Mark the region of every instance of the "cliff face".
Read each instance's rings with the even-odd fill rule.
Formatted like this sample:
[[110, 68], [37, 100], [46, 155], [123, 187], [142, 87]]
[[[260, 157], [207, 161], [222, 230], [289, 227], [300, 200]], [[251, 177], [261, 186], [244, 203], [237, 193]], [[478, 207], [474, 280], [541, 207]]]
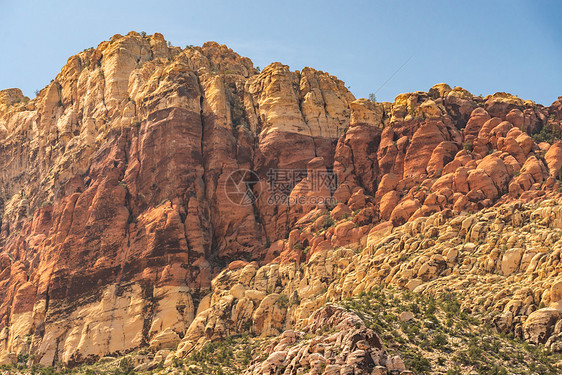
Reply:
[[[337, 78], [310, 68], [294, 72], [277, 62], [258, 72], [251, 61], [216, 43], [182, 49], [168, 46], [162, 35], [144, 36], [131, 32], [71, 57], [56, 78], [31, 101], [16, 89], [0, 91], [0, 322], [0, 362], [13, 362], [18, 354], [33, 354], [33, 361], [44, 365], [77, 363], [148, 346], [156, 350], [178, 348], [180, 356], [206, 341], [248, 329], [258, 335], [275, 335], [303, 322], [328, 299], [366, 289], [361, 280], [367, 272], [351, 273], [358, 279], [334, 277], [351, 264], [368, 261], [354, 255], [353, 249], [364, 249], [372, 236], [431, 215], [447, 220], [460, 213], [475, 212], [495, 205], [542, 201], [559, 193], [562, 143], [542, 142], [530, 136], [539, 133], [546, 139], [561, 128], [562, 98], [548, 108], [501, 92], [481, 99], [462, 89], [440, 84], [425, 92], [398, 95], [394, 103], [376, 103], [355, 98]], [[446, 262], [406, 272], [398, 279], [387, 272], [397, 261], [389, 258], [371, 279], [406, 287], [409, 281], [420, 285], [440, 275]], [[300, 306], [291, 311], [277, 303], [280, 294], [290, 297], [297, 292]], [[330, 274], [315, 273], [312, 263], [320, 261]], [[300, 263], [307, 263], [309, 278], [296, 272]], [[477, 230], [463, 224], [463, 237]], [[381, 358], [379, 365], [401, 367]], [[338, 282], [344, 283], [343, 292], [333, 292]]]
[[349, 105], [354, 98], [337, 79], [311, 69], [296, 74], [281, 64], [272, 64], [259, 75], [250, 61], [215, 43], [183, 50], [169, 47], [160, 34], [145, 38], [135, 33], [116, 37], [71, 58], [54, 81], [29, 103], [18, 90], [2, 91], [2, 173], [2, 279], [0, 344], [2, 355], [27, 351], [38, 353], [39, 363], [71, 362], [127, 350], [149, 342], [157, 334], [169, 328], [181, 334], [188, 328], [199, 300], [209, 288], [211, 279], [231, 260], [263, 260], [269, 242], [285, 236], [296, 215], [290, 207], [268, 205], [265, 199], [253, 205], [240, 205], [224, 196], [228, 176], [237, 169], [253, 169], [264, 177], [269, 169], [304, 168], [313, 157], [325, 157], [325, 166], [332, 165], [336, 139], [349, 123]]

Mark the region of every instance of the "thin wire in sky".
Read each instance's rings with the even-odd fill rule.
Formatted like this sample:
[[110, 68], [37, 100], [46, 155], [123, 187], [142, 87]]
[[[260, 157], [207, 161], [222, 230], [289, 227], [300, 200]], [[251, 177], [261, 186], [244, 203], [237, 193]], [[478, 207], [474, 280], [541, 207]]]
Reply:
[[394, 76], [412, 59], [413, 55], [412, 55], [386, 80], [375, 92], [375, 96]]

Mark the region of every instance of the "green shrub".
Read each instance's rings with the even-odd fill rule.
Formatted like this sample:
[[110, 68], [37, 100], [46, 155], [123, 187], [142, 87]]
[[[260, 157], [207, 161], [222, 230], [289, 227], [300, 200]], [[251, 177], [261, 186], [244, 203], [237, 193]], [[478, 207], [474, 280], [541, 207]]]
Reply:
[[297, 291], [295, 290], [293, 293], [291, 300], [291, 305], [299, 305], [300, 303], [300, 299]]
[[431, 370], [431, 362], [420, 353], [414, 353], [410, 354], [409, 358], [407, 357], [405, 362], [408, 368], [419, 374], [429, 373]]
[[289, 300], [287, 296], [284, 294], [280, 294], [276, 301], [278, 305], [279, 305], [284, 308], [287, 308], [289, 304]]
[[552, 143], [562, 138], [562, 135], [554, 123], [550, 123], [552, 124], [547, 124], [543, 126], [541, 130], [537, 133], [533, 135], [533, 140], [538, 143], [543, 142]]
[[333, 226], [335, 223], [332, 217], [331, 216], [327, 216], [323, 224], [323, 229], [327, 229]]
[[435, 348], [441, 348], [445, 347], [448, 343], [448, 339], [446, 335], [442, 333], [439, 333], [435, 335], [432, 340], [432, 346]]
[[133, 370], [134, 366], [132, 361], [130, 357], [125, 357], [121, 359], [119, 363], [119, 371], [120, 369], [123, 373], [127, 374]]
[[21, 354], [21, 353], [17, 355], [17, 363], [26, 363], [28, 361], [29, 357], [29, 355], [27, 354]]

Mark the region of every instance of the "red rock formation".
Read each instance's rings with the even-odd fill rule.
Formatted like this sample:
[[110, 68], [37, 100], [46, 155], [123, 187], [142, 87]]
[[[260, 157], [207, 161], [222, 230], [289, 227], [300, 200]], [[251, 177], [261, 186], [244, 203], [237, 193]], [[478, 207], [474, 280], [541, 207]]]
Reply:
[[[473, 210], [511, 199], [530, 199], [558, 190], [557, 173], [562, 165], [558, 144], [540, 146], [529, 136], [550, 122], [560, 121], [558, 102], [548, 109], [503, 93], [480, 99], [461, 89], [438, 84], [429, 91], [398, 95], [394, 103], [375, 103], [354, 97], [337, 78], [307, 67], [298, 73], [277, 62], [258, 73], [249, 60], [216, 43], [186, 48], [168, 47], [161, 34], [145, 37], [132, 32], [71, 57], [58, 76], [31, 101], [16, 89], [0, 91], [0, 214], [0, 362], [7, 362], [20, 353], [35, 353], [35, 361], [48, 365], [58, 362], [75, 363], [148, 345], [161, 347], [162, 335], [183, 337], [198, 308], [204, 307], [212, 278], [229, 264], [231, 269], [246, 267], [251, 262], [300, 262], [333, 247], [362, 247], [368, 232], [377, 227], [388, 229], [387, 220], [396, 225], [436, 212]], [[250, 177], [235, 171], [252, 171]], [[247, 176], [235, 182], [231, 176]]]

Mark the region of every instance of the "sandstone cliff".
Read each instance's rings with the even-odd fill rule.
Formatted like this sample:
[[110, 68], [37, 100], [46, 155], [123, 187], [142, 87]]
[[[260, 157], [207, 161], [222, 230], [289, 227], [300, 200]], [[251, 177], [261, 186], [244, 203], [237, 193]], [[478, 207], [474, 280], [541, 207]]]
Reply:
[[[31, 101], [16, 89], [0, 90], [0, 363], [11, 363], [31, 354], [30, 363], [73, 365], [148, 347], [169, 363], [174, 356], [184, 357], [207, 342], [246, 332], [262, 337], [277, 336], [300, 345], [298, 329], [320, 335], [312, 322], [323, 314], [335, 314], [330, 324], [344, 331], [347, 317], [317, 309], [383, 284], [431, 295], [449, 288], [472, 291], [463, 295], [462, 308], [489, 312], [481, 317], [500, 330], [560, 351], [559, 258], [561, 142], [555, 140], [562, 126], [562, 97], [548, 108], [504, 93], [477, 98], [464, 89], [439, 84], [426, 91], [399, 95], [392, 104], [356, 99], [337, 78], [310, 68], [294, 72], [277, 62], [257, 72], [251, 61], [216, 43], [182, 49], [169, 46], [161, 35], [143, 36], [131, 31], [71, 57], [54, 80]], [[385, 352], [375, 334], [359, 326], [360, 348], [342, 333], [339, 339], [346, 356], [329, 371], [340, 371], [344, 367], [401, 371], [404, 364]], [[233, 200], [231, 177], [241, 170], [253, 170], [255, 200]], [[260, 373], [269, 365], [295, 369], [295, 353], [275, 354], [286, 349], [280, 342], [267, 361], [248, 368], [248, 373]], [[271, 171], [299, 171], [301, 177], [282, 186], [287, 201], [280, 200], [270, 185]], [[328, 369], [327, 358], [318, 368]]]

